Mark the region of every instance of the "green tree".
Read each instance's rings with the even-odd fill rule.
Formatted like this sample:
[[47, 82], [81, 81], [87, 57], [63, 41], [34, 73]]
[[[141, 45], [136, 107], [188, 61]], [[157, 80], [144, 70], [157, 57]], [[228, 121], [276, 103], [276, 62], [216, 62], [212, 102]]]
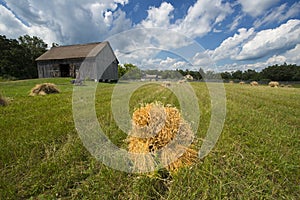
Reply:
[[36, 64], [34, 60], [46, 51], [47, 45], [39, 38], [35, 36], [31, 37], [27, 35], [21, 36], [18, 40], [14, 39], [7, 39], [5, 35], [0, 35], [0, 52], [1, 50], [0, 59], [0, 76], [7, 77], [15, 77], [20, 79], [33, 78], [37, 78], [37, 69]]
[[28, 35], [23, 35], [25, 36], [20, 36], [18, 39], [21, 47], [22, 47], [25, 56], [26, 56], [23, 61], [24, 66], [23, 69], [24, 78], [35, 78], [38, 76], [36, 64], [35, 59], [39, 57], [41, 55], [46, 52], [47, 46], [47, 44], [41, 39], [35, 36], [31, 37]]
[[238, 70], [232, 73], [232, 77], [233, 79], [242, 80], [242, 78], [243, 72], [240, 70]]
[[119, 69], [118, 75], [119, 73], [119, 78], [128, 79], [141, 79], [142, 75], [142, 73], [140, 69], [136, 66], [132, 64], [128, 63], [124, 64], [123, 66], [121, 65], [118, 66], [118, 71]]
[[295, 65], [289, 64], [289, 65], [285, 63], [282, 65], [277, 65], [270, 66], [262, 70], [261, 75], [264, 79], [268, 79], [276, 81], [296, 81], [300, 80], [299, 73], [300, 75], [300, 67], [294, 64]]

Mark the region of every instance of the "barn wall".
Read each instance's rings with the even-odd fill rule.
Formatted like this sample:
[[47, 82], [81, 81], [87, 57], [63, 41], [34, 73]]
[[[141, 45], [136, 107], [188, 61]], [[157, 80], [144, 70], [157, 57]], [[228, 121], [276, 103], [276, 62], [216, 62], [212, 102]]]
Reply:
[[70, 64], [70, 76], [75, 78], [76, 77], [82, 80], [92, 79], [93, 80], [118, 80], [118, 61], [114, 54], [112, 49], [109, 44], [101, 50], [95, 58], [90, 58], [86, 59], [82, 58], [75, 59], [53, 60], [37, 61], [38, 73], [39, 78], [61, 77], [60, 70], [60, 64]]
[[71, 59], [69, 60], [65, 59], [67, 60], [56, 60], [42, 61], [38, 61], [37, 63], [38, 73], [38, 77], [41, 78], [42, 78], [61, 77], [59, 66], [61, 64], [69, 64], [70, 66], [70, 77], [75, 77], [76, 75], [76, 70], [78, 70], [82, 63], [83, 62], [82, 59]]
[[97, 79], [100, 80], [117, 80], [118, 78], [118, 69], [117, 67], [118, 63], [116, 58], [110, 46], [108, 45], [106, 45], [98, 55], [96, 58], [97, 70]]
[[82, 63], [81, 63], [79, 71], [79, 77], [76, 78], [83, 80], [87, 80], [89, 79], [96, 80], [97, 78], [97, 73], [96, 64], [94, 60], [86, 60]]

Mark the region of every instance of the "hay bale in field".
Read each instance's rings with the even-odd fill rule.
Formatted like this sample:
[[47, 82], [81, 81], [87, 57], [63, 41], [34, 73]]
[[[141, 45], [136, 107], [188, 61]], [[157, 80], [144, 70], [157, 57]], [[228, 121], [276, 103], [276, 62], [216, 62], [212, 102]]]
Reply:
[[234, 81], [229, 81], [230, 84], [234, 84]]
[[163, 81], [162, 86], [165, 87], [170, 87], [171, 86], [171, 82], [169, 81]]
[[271, 81], [271, 83], [270, 81], [268, 85], [271, 87], [276, 87], [276, 89], [279, 85], [279, 82], [275, 81]]
[[190, 81], [194, 80], [193, 79], [193, 76], [192, 76], [188, 74], [185, 76], [184, 75], [184, 79]]
[[186, 82], [185, 78], [184, 80], [179, 80], [177, 83], [177, 84], [181, 84], [186, 83]]
[[7, 106], [8, 104], [8, 103], [7, 99], [0, 94], [0, 106]]
[[294, 87], [291, 85], [285, 85], [285, 87], [290, 88]]
[[58, 88], [57, 88], [55, 84], [51, 83], [45, 83], [41, 84], [37, 84], [33, 89], [32, 87], [30, 94], [28, 95], [32, 96], [41, 95], [45, 95], [49, 94], [58, 93], [60, 92]]
[[254, 81], [253, 81], [249, 84], [252, 86], [258, 86], [259, 85], [258, 82]]
[[245, 83], [246, 82], [242, 81], [238, 83], [241, 85], [244, 85]]
[[[160, 164], [170, 171], [176, 171], [181, 167], [190, 165], [197, 161], [197, 151], [189, 147], [183, 147], [184, 141], [192, 141], [194, 135], [188, 123], [183, 120], [177, 108], [174, 107], [164, 106], [160, 103], [150, 103], [152, 104], [147, 104], [138, 109], [133, 113], [132, 124], [132, 128], [130, 135], [127, 139], [129, 152], [134, 153], [149, 153], [160, 160]], [[142, 160], [140, 156], [133, 156], [132, 159], [136, 168], [142, 171], [146, 169], [149, 159], [146, 155]], [[156, 153], [164, 148], [161, 154], [157, 155]], [[180, 156], [177, 155], [181, 152]]]

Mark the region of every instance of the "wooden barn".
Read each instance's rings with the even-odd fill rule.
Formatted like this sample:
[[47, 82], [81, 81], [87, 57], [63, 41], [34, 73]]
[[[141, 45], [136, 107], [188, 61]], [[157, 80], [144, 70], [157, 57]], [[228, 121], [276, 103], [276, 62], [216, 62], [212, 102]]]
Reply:
[[38, 74], [39, 78], [60, 77], [71, 77], [83, 80], [88, 80], [86, 79], [109, 82], [118, 80], [118, 61], [109, 43], [110, 42], [102, 42], [100, 43], [96, 43], [73, 45], [65, 46], [53, 47], [42, 55], [36, 59], [37, 63], [38, 70]]

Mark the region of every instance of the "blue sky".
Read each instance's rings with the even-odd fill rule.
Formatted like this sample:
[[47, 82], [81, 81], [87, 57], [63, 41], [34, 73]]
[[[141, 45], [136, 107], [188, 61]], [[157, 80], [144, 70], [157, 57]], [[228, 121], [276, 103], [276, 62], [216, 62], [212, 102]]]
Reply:
[[196, 70], [200, 68], [217, 71], [228, 71], [254, 69], [258, 71], [270, 65], [276, 64], [289, 63], [300, 65], [300, 1], [266, 0], [261, 1], [255, 0], [238, 0], [234, 1], [210, 0], [188, 0], [184, 1], [172, 0], [163, 1], [159, 0], [146, 1], [142, 0], [54, 0], [50, 1], [42, 0], [0, 0], [0, 34], [5, 35], [9, 38], [15, 38], [25, 34], [38, 36], [50, 45], [54, 42], [62, 45], [95, 42], [109, 40], [121, 64], [128, 62], [138, 65], [141, 69], [187, 69]]

